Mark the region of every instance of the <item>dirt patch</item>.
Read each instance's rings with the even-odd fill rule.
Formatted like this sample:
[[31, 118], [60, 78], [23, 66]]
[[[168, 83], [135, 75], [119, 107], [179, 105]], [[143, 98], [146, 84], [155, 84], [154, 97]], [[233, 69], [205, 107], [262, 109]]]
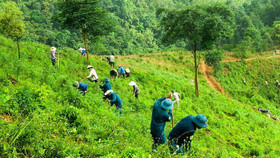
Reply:
[[211, 132], [209, 131], [205, 131], [206, 134], [211, 134]]
[[7, 120], [9, 122], [14, 122], [16, 120], [14, 118], [8, 115], [1, 115], [1, 118]]
[[212, 71], [212, 67], [208, 67], [205, 63], [205, 61], [203, 60], [200, 65], [201, 65], [200, 67], [200, 71], [201, 71], [204, 77], [207, 81], [208, 85], [212, 87], [217, 91], [225, 95], [225, 94], [222, 87], [221, 87], [220, 83], [217, 82], [214, 77], [211, 73]]
[[17, 84], [17, 80], [14, 78], [10, 77], [8, 79], [13, 83], [11, 84], [16, 85]]

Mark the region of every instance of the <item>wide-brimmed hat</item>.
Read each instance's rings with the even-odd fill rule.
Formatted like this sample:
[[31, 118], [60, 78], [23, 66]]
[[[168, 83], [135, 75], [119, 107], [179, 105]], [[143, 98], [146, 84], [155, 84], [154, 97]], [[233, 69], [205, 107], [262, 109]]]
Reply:
[[56, 51], [56, 48], [54, 47], [49, 48], [52, 50], [50, 51]]
[[169, 110], [173, 108], [173, 102], [169, 99], [164, 99], [166, 100], [162, 101], [160, 106], [164, 109], [167, 110]]
[[73, 83], [74, 88], [75, 87], [79, 87], [79, 82], [75, 81]]
[[105, 78], [104, 81], [105, 82], [109, 82], [109, 78]]
[[89, 66], [88, 64], [87, 69], [92, 68], [93, 68], [90, 64]]
[[207, 123], [207, 118], [202, 114], [198, 114], [197, 116], [193, 117], [192, 121], [198, 126], [202, 128], [206, 128], [208, 126]]
[[104, 95], [108, 95], [108, 94], [113, 92], [113, 90], [107, 90]]
[[132, 80], [129, 84], [129, 86], [133, 86], [137, 84], [133, 81]]

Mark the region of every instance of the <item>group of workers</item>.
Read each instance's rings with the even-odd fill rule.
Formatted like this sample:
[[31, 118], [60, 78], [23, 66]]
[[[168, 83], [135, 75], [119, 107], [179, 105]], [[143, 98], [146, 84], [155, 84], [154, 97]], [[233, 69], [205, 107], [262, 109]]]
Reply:
[[[172, 116], [173, 105], [176, 104], [179, 106], [179, 100], [180, 94], [173, 89], [168, 95], [157, 100], [154, 104], [153, 108], [151, 121], [150, 130], [153, 140], [153, 151], [155, 151], [159, 145], [167, 142], [166, 136], [164, 131], [166, 122], [173, 121], [173, 114]], [[180, 120], [180, 121], [170, 132], [168, 136], [168, 145], [171, 153], [178, 154], [180, 153], [183, 154], [187, 151], [190, 151], [191, 143], [190, 137], [195, 133], [196, 129], [205, 128], [207, 127], [207, 119], [204, 115], [200, 114], [196, 116], [190, 115]], [[123, 103], [121, 99], [117, 94], [113, 92], [111, 83], [109, 78], [106, 78], [102, 81], [106, 82], [102, 85], [98, 82], [98, 76], [94, 68], [90, 65], [88, 65], [87, 68], [91, 73], [81, 81], [87, 79], [91, 82], [99, 83], [98, 84], [104, 94], [103, 101], [106, 101], [108, 98], [108, 103], [110, 103], [110, 106], [116, 105], [116, 112], [121, 115], [122, 111]], [[80, 90], [82, 95], [86, 95], [88, 85], [82, 82], [74, 81], [73, 86]], [[133, 87], [133, 94], [137, 99], [140, 92], [140, 89], [134, 81], [132, 81], [128, 85]], [[125, 70], [120, 64], [118, 70], [124, 79], [126, 75], [129, 78], [130, 69]], [[51, 57], [53, 65], [55, 66], [55, 54], [58, 54], [53, 46], [51, 49]], [[110, 65], [114, 68], [114, 55], [111, 55], [108, 59]], [[113, 77], [117, 76], [117, 72], [114, 72], [110, 71], [110, 76]], [[84, 49], [80, 48], [81, 54]], [[173, 102], [171, 99], [173, 95]]]
[[[82, 80], [83, 82], [86, 78], [87, 79], [92, 82], [98, 83], [99, 86], [103, 92], [104, 96], [103, 97], [103, 101], [107, 101], [105, 100], [108, 99], [108, 103], [110, 103], [110, 106], [116, 105], [116, 112], [118, 112], [121, 116], [122, 112], [122, 109], [123, 103], [121, 99], [117, 94], [113, 92], [111, 83], [109, 78], [105, 78], [103, 81], [106, 83], [103, 85], [101, 85], [98, 81], [98, 76], [94, 68], [90, 65], [88, 65], [87, 68], [90, 72], [90, 74]], [[75, 81], [74, 83], [73, 81], [73, 86], [79, 89], [84, 97], [84, 94], [85, 96], [88, 87], [87, 84], [85, 84], [81, 82]], [[133, 94], [138, 100], [138, 97], [140, 90], [136, 83], [133, 81], [131, 81], [128, 85], [133, 87]]]
[[269, 119], [270, 118], [271, 118], [277, 121], [280, 121], [279, 118], [280, 117], [276, 117], [271, 114], [270, 110], [266, 109], [268, 110], [265, 110], [260, 107], [258, 109], [259, 112], [266, 113]]
[[[195, 133], [196, 129], [206, 128], [207, 126], [207, 118], [202, 114], [198, 114], [200, 115], [194, 116], [190, 115], [180, 120], [180, 121], [170, 132], [168, 136], [168, 145], [171, 153], [174, 154], [183, 154], [186, 152], [190, 152], [187, 154], [191, 154], [190, 153], [191, 142], [190, 137]], [[150, 130], [153, 140], [153, 144], [152, 149], [156, 152], [157, 147], [161, 144], [165, 144], [167, 141], [164, 129], [165, 129], [166, 122], [170, 122], [171, 120], [173, 123], [173, 113], [172, 115], [173, 107], [173, 103], [179, 103], [179, 100], [173, 101], [171, 100], [172, 94], [172, 93], [169, 93], [168, 96], [158, 99], [154, 104], [152, 113], [152, 117], [151, 121]], [[172, 90], [172, 91], [174, 95], [175, 90]]]
[[[275, 81], [275, 86], [280, 88], [280, 84], [278, 80]], [[246, 79], [244, 77], [242, 80], [243, 84], [246, 84]], [[265, 85], [268, 86], [269, 85], [268, 81], [265, 81]], [[257, 84], [257, 87], [259, 87], [259, 84]]]

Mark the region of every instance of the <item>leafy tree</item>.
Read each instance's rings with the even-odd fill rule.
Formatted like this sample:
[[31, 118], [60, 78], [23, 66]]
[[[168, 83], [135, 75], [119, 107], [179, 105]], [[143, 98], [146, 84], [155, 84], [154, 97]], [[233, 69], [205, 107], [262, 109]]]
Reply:
[[211, 47], [215, 42], [224, 37], [231, 37], [233, 33], [231, 26], [233, 25], [233, 12], [226, 6], [218, 4], [215, 5], [195, 6], [182, 10], [171, 10], [159, 9], [157, 13], [160, 14], [164, 14], [161, 20], [161, 24], [165, 32], [162, 41], [167, 44], [171, 44], [182, 40], [187, 41], [188, 45], [187, 49], [190, 49], [192, 53], [194, 58], [195, 76], [195, 94], [199, 97], [198, 84], [198, 70], [200, 59], [200, 52], [196, 52], [201, 49], [207, 49]]
[[278, 22], [275, 22], [272, 36], [273, 39], [275, 44], [277, 44], [278, 47], [280, 47], [279, 44], [280, 46], [280, 21], [276, 21]]
[[220, 63], [223, 57], [223, 53], [222, 51], [215, 48], [213, 50], [209, 51], [205, 54], [205, 61], [207, 65], [212, 66], [213, 66], [214, 70], [214, 74], [218, 74], [217, 73], [222, 67], [222, 65]]
[[21, 9], [17, 7], [15, 2], [5, 2], [7, 3], [2, 3], [2, 7], [0, 11], [0, 33], [6, 36], [12, 38], [15, 42], [16, 40], [18, 51], [18, 56], [20, 60], [20, 49], [19, 40], [23, 37], [25, 29], [25, 25], [22, 17], [23, 13], [19, 10]]
[[58, 2], [58, 7], [60, 11], [60, 12], [57, 17], [57, 20], [61, 22], [67, 27], [78, 30], [80, 31], [83, 37], [84, 44], [87, 51], [87, 60], [89, 55], [88, 51], [88, 47], [87, 42], [88, 36], [92, 37], [92, 39], [96, 39], [100, 36], [105, 35], [112, 31], [114, 25], [112, 19], [111, 21], [109, 15], [108, 11], [101, 7], [100, 4], [101, 0], [62, 0]]

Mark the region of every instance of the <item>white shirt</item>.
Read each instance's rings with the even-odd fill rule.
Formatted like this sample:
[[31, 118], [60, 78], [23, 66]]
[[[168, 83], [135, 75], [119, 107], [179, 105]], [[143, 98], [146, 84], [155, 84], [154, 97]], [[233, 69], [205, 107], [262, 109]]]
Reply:
[[179, 98], [180, 94], [176, 92], [173, 93], [174, 101], [179, 101]]
[[92, 80], [97, 80], [98, 78], [97, 74], [95, 70], [96, 69], [91, 68], [93, 69], [91, 70], [89, 76], [87, 78], [93, 77], [92, 78], [94, 79]]
[[114, 62], [114, 56], [112, 54], [110, 57], [110, 62]]

